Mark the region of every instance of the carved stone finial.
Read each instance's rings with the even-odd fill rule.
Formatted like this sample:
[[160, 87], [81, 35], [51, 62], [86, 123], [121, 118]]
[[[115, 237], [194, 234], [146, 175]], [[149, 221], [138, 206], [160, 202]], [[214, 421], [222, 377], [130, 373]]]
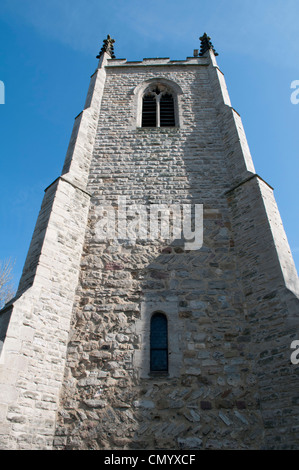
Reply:
[[205, 32], [203, 36], [199, 38], [201, 42], [200, 53], [200, 54], [198, 55], [203, 56], [205, 52], [206, 52], [210, 49], [212, 49], [216, 57], [218, 54], [215, 50], [211, 41], [211, 39]]
[[114, 52], [114, 48], [113, 43], [114, 45], [115, 40], [110, 37], [110, 35], [107, 35], [107, 40], [106, 38], [103, 42], [103, 45], [101, 50], [97, 57], [98, 58], [100, 58], [104, 52], [105, 52], [110, 55], [111, 58], [115, 58]]

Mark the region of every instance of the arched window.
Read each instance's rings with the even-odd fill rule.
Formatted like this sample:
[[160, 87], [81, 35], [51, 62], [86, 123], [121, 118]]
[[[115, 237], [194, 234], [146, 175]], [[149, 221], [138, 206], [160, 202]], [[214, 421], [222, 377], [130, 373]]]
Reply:
[[152, 372], [159, 371], [168, 371], [168, 332], [167, 317], [162, 313], [158, 312], [154, 313], [151, 319], [150, 336], [150, 369]]
[[154, 84], [147, 88], [143, 96], [142, 105], [142, 127], [175, 127], [175, 112], [174, 99], [172, 93], [165, 85], [159, 84]]

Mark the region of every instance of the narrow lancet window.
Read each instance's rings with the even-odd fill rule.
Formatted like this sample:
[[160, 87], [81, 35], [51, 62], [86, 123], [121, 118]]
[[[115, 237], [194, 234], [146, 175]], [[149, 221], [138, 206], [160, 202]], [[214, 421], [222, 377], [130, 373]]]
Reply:
[[162, 313], [154, 313], [151, 320], [150, 341], [150, 368], [151, 372], [168, 372], [168, 329], [167, 320], [166, 316]]

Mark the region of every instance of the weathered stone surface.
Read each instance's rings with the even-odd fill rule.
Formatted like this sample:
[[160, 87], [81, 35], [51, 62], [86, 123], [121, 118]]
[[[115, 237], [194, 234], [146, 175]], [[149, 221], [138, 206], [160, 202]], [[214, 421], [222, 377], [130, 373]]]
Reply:
[[[2, 448], [116, 449], [250, 449], [296, 447], [299, 410], [297, 395], [298, 370], [289, 363], [289, 347], [298, 330], [297, 279], [271, 188], [256, 175], [240, 117], [231, 106], [223, 77], [210, 50], [205, 56], [175, 63], [166, 59], [146, 59], [138, 64], [102, 58], [98, 69], [92, 77], [85, 110], [76, 119], [61, 178], [47, 189], [19, 288], [19, 297], [11, 308], [11, 319], [7, 330], [10, 311], [3, 314], [0, 341], [5, 339], [0, 362], [0, 443]], [[204, 243], [199, 250], [187, 250], [183, 240], [153, 239], [103, 239], [98, 235], [99, 211], [105, 204], [118, 208], [118, 196], [125, 196], [128, 204], [204, 204]], [[178, 126], [166, 128], [139, 128], [141, 92], [152, 79], [173, 84], [176, 98]], [[169, 371], [164, 374], [150, 373], [149, 339], [151, 315], [157, 311], [163, 311], [168, 318]]]
[[89, 400], [85, 400], [84, 403], [90, 408], [102, 408], [106, 407], [107, 403], [103, 400], [95, 399], [91, 399]]
[[184, 449], [200, 449], [202, 445], [202, 440], [198, 438], [190, 437], [188, 438], [179, 438], [178, 440], [179, 448]]

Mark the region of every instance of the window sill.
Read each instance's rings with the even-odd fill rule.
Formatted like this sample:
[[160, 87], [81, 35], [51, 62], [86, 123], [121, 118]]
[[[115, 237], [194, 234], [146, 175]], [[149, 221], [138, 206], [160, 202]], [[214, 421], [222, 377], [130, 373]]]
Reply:
[[180, 128], [178, 126], [168, 127], [164, 126], [166, 127], [136, 127], [136, 130], [140, 132], [151, 132], [162, 133], [166, 133], [170, 131], [178, 131]]
[[161, 377], [162, 378], [169, 377], [169, 372], [167, 371], [152, 371], [148, 374], [149, 376], [149, 377], [153, 378], [157, 378]]

